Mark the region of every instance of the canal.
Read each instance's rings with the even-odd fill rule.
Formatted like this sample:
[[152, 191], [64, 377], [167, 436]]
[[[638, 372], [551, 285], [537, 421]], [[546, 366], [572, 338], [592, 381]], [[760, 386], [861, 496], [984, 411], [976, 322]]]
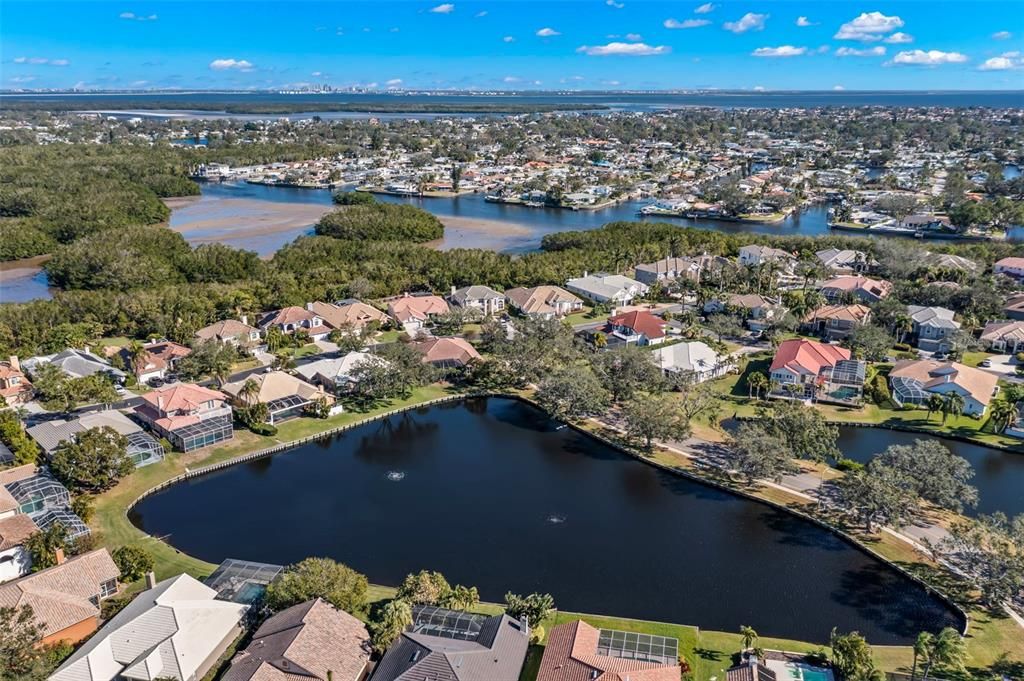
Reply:
[[876, 644], [909, 644], [920, 630], [962, 625], [956, 612], [899, 573], [818, 526], [787, 513], [650, 467], [571, 429], [559, 426], [537, 409], [514, 400], [492, 398], [449, 403], [390, 417], [290, 451], [175, 485], [142, 500], [129, 514], [132, 523], [189, 554], [214, 563], [228, 557], [287, 564], [309, 556], [328, 556], [347, 563], [376, 583], [397, 585], [406, 574], [421, 569], [440, 570], [454, 583], [478, 586], [483, 600], [500, 601], [506, 592], [551, 591], [560, 609], [691, 624], [733, 632], [746, 623], [763, 634], [825, 643], [833, 627], [860, 631]]

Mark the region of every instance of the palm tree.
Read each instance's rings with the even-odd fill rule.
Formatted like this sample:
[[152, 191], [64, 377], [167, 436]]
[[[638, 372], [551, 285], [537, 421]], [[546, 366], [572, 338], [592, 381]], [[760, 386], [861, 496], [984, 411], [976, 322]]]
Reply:
[[942, 668], [955, 671], [963, 671], [967, 654], [964, 640], [957, 630], [947, 626], [936, 636], [932, 637], [927, 649], [923, 679], [927, 680], [933, 666], [937, 665]]
[[1004, 433], [1009, 426], [1013, 421], [1016, 414], [1016, 405], [1004, 399], [994, 401], [991, 408], [990, 417], [994, 425], [999, 433]]
[[748, 398], [750, 394], [752, 390], [760, 400], [761, 391], [768, 387], [769, 382], [767, 376], [760, 372], [752, 372], [748, 377]]
[[965, 400], [959, 393], [950, 393], [944, 398], [941, 409], [943, 426], [945, 423], [948, 415], [951, 414], [958, 416], [962, 414], [965, 406]]
[[930, 420], [931, 413], [941, 410], [944, 403], [943, 399], [940, 395], [932, 393], [928, 398], [926, 402], [927, 412], [927, 416], [926, 420]]
[[247, 404], [251, 406], [255, 397], [260, 393], [260, 386], [253, 378], [248, 378], [239, 391], [239, 396], [243, 398]]
[[740, 628], [740, 632], [743, 642], [743, 649], [747, 650], [751, 649], [758, 639], [758, 633], [751, 626], [742, 625]]
[[911, 676], [911, 681], [915, 680], [918, 660], [927, 661], [930, 649], [934, 640], [934, 636], [929, 632], [920, 632], [913, 647], [913, 660]]
[[136, 376], [142, 373], [142, 370], [145, 366], [145, 356], [146, 352], [143, 343], [137, 340], [132, 340], [126, 348], [131, 360], [131, 367]]
[[913, 329], [913, 321], [908, 315], [898, 315], [893, 322], [893, 329], [895, 337], [898, 343], [903, 343], [907, 334]]

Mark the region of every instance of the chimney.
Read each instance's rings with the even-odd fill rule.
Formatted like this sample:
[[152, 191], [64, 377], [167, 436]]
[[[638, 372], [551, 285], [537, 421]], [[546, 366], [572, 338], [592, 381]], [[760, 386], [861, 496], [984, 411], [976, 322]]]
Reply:
[[9, 357], [9, 362], [10, 366], [13, 371], [20, 371], [20, 364], [17, 355], [13, 355]]
[[63, 548], [57, 548], [55, 551], [55, 561], [56, 565], [62, 565], [66, 560], [65, 554]]
[[453, 285], [450, 287], [450, 291], [453, 296], [455, 294], [457, 289], [455, 285]]
[[150, 571], [145, 574], [145, 581], [146, 589], [152, 589], [156, 587], [157, 582], [154, 571]]
[[241, 323], [245, 325], [248, 325], [248, 316], [243, 314], [240, 319]]
[[306, 305], [306, 310], [309, 311], [313, 311], [313, 304], [312, 302], [308, 302]]

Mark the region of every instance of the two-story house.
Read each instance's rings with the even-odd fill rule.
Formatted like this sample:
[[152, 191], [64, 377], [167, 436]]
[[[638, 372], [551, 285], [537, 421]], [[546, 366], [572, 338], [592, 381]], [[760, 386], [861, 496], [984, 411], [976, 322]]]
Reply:
[[945, 308], [908, 305], [908, 315], [912, 322], [912, 333], [916, 341], [916, 347], [922, 350], [933, 352], [948, 351], [950, 347], [949, 337], [961, 327], [961, 323], [954, 321], [954, 311]]
[[292, 334], [300, 330], [307, 332], [311, 340], [325, 340], [332, 330], [324, 322], [323, 318], [306, 308], [295, 306], [291, 306], [266, 314], [258, 323], [260, 329], [265, 335], [268, 330], [273, 327], [286, 334]]
[[870, 303], [875, 303], [891, 294], [893, 287], [889, 281], [874, 279], [860, 275], [840, 276], [821, 283], [820, 293], [832, 304], [843, 302], [847, 299]]
[[640, 310], [635, 310], [611, 317], [607, 320], [606, 333], [626, 344], [634, 344], [643, 346], [660, 344], [666, 340], [665, 323], [662, 319], [648, 312]]
[[841, 340], [848, 336], [858, 327], [868, 323], [871, 316], [871, 308], [861, 304], [851, 304], [849, 305], [827, 305], [809, 313], [801, 320], [803, 329], [807, 332], [818, 335], [828, 340]]
[[391, 300], [388, 305], [388, 314], [398, 322], [404, 328], [407, 333], [413, 334], [426, 327], [432, 317], [449, 313], [449, 307], [446, 301], [438, 295], [411, 295], [407, 293], [401, 297]]
[[211, 340], [241, 348], [252, 348], [260, 345], [261, 337], [259, 329], [251, 326], [247, 322], [247, 318], [243, 316], [241, 321], [232, 319], [219, 321], [202, 328], [195, 332], [194, 336], [199, 341], [206, 341]]
[[458, 289], [453, 286], [449, 298], [453, 305], [468, 310], [476, 311], [485, 316], [491, 316], [499, 314], [505, 310], [505, 295], [485, 285], [473, 285]]
[[2, 403], [8, 406], [16, 406], [30, 401], [33, 395], [32, 385], [22, 371], [17, 356], [11, 356], [8, 361], [0, 361], [0, 396]]
[[561, 318], [581, 310], [584, 302], [578, 297], [558, 286], [545, 285], [531, 288], [517, 288], [509, 289], [505, 294], [510, 306], [518, 310], [524, 315], [548, 319], [553, 318]]
[[226, 403], [227, 396], [219, 391], [188, 383], [177, 383], [149, 392], [142, 396], [142, 403], [136, 410], [136, 414], [156, 432], [167, 439], [178, 449], [185, 452], [233, 439], [232, 410]]

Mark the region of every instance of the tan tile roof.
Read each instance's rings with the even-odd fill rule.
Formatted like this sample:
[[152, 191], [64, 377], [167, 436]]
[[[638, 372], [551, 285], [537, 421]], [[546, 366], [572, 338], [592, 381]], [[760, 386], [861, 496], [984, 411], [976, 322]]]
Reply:
[[258, 385], [259, 390], [254, 399], [258, 402], [267, 403], [273, 400], [296, 395], [307, 400], [314, 400], [324, 397], [332, 401], [331, 397], [325, 394], [322, 388], [310, 384], [297, 377], [282, 371], [273, 371], [269, 373], [254, 374], [245, 379], [225, 384], [222, 388], [224, 392], [238, 399], [244, 385], [250, 380], [254, 381]]
[[265, 327], [271, 325], [298, 324], [312, 319], [316, 315], [302, 307], [294, 306], [290, 306], [268, 314], [260, 322], [260, 327]]
[[512, 304], [526, 314], [550, 314], [556, 311], [554, 306], [556, 302], [582, 303], [582, 300], [573, 294], [558, 286], [540, 286], [532, 288], [516, 288], [506, 291], [506, 296]]
[[176, 383], [146, 393], [140, 398], [163, 413], [170, 413], [180, 411], [191, 412], [199, 409], [202, 404], [209, 401], [223, 401], [227, 399], [224, 393], [197, 385], [188, 383]]
[[870, 314], [870, 308], [864, 305], [856, 304], [851, 305], [829, 305], [822, 307], [807, 314], [802, 321], [807, 322], [811, 322], [815, 320], [832, 320], [832, 319], [857, 323], [863, 322]]
[[989, 405], [999, 379], [993, 374], [955, 362], [942, 362], [931, 360], [903, 360], [896, 363], [889, 375], [890, 379], [901, 377], [913, 379], [920, 382], [926, 391], [943, 384], [952, 383], [962, 388], [975, 400], [983, 405]]
[[248, 337], [251, 332], [256, 331], [255, 327], [252, 327], [237, 320], [231, 319], [217, 322], [198, 330], [195, 334], [196, 337], [207, 340], [212, 339], [226, 340], [242, 336]]
[[474, 359], [479, 359], [480, 355], [471, 344], [462, 338], [446, 337], [441, 337], [428, 340], [415, 342], [413, 345], [415, 349], [422, 353], [424, 362], [438, 362], [453, 361], [463, 364], [467, 364]]
[[17, 514], [8, 518], [0, 519], [0, 551], [4, 551], [23, 544], [24, 540], [39, 530], [35, 522], [26, 514]]
[[581, 620], [560, 624], [551, 630], [536, 679], [538, 681], [625, 681], [627, 677], [631, 681], [678, 681], [681, 673], [680, 666], [606, 656], [596, 654], [600, 631]]
[[385, 313], [371, 306], [361, 302], [355, 302], [343, 305], [336, 305], [318, 301], [311, 303], [312, 310], [332, 328], [339, 329], [349, 326], [358, 329], [373, 321], [383, 322], [388, 318]]
[[101, 583], [117, 578], [121, 575], [106, 549], [100, 549], [69, 559], [64, 563], [7, 583], [0, 585], [0, 607], [32, 606], [37, 620], [43, 624], [45, 637], [51, 635], [99, 614], [99, 609], [89, 600], [99, 596]]
[[990, 340], [1011, 339], [1024, 340], [1024, 321], [1008, 321], [1006, 322], [991, 322], [985, 326], [980, 336], [980, 340]]
[[890, 282], [883, 280], [878, 280], [858, 275], [853, 276], [843, 276], [837, 277], [825, 282], [821, 286], [822, 289], [834, 289], [845, 292], [864, 291], [877, 298], [884, 298], [892, 292], [893, 287]]
[[406, 322], [414, 320], [425, 320], [431, 315], [448, 313], [449, 309], [447, 302], [441, 297], [432, 295], [426, 296], [411, 296], [407, 295], [391, 301], [388, 306], [388, 313], [400, 322]]

